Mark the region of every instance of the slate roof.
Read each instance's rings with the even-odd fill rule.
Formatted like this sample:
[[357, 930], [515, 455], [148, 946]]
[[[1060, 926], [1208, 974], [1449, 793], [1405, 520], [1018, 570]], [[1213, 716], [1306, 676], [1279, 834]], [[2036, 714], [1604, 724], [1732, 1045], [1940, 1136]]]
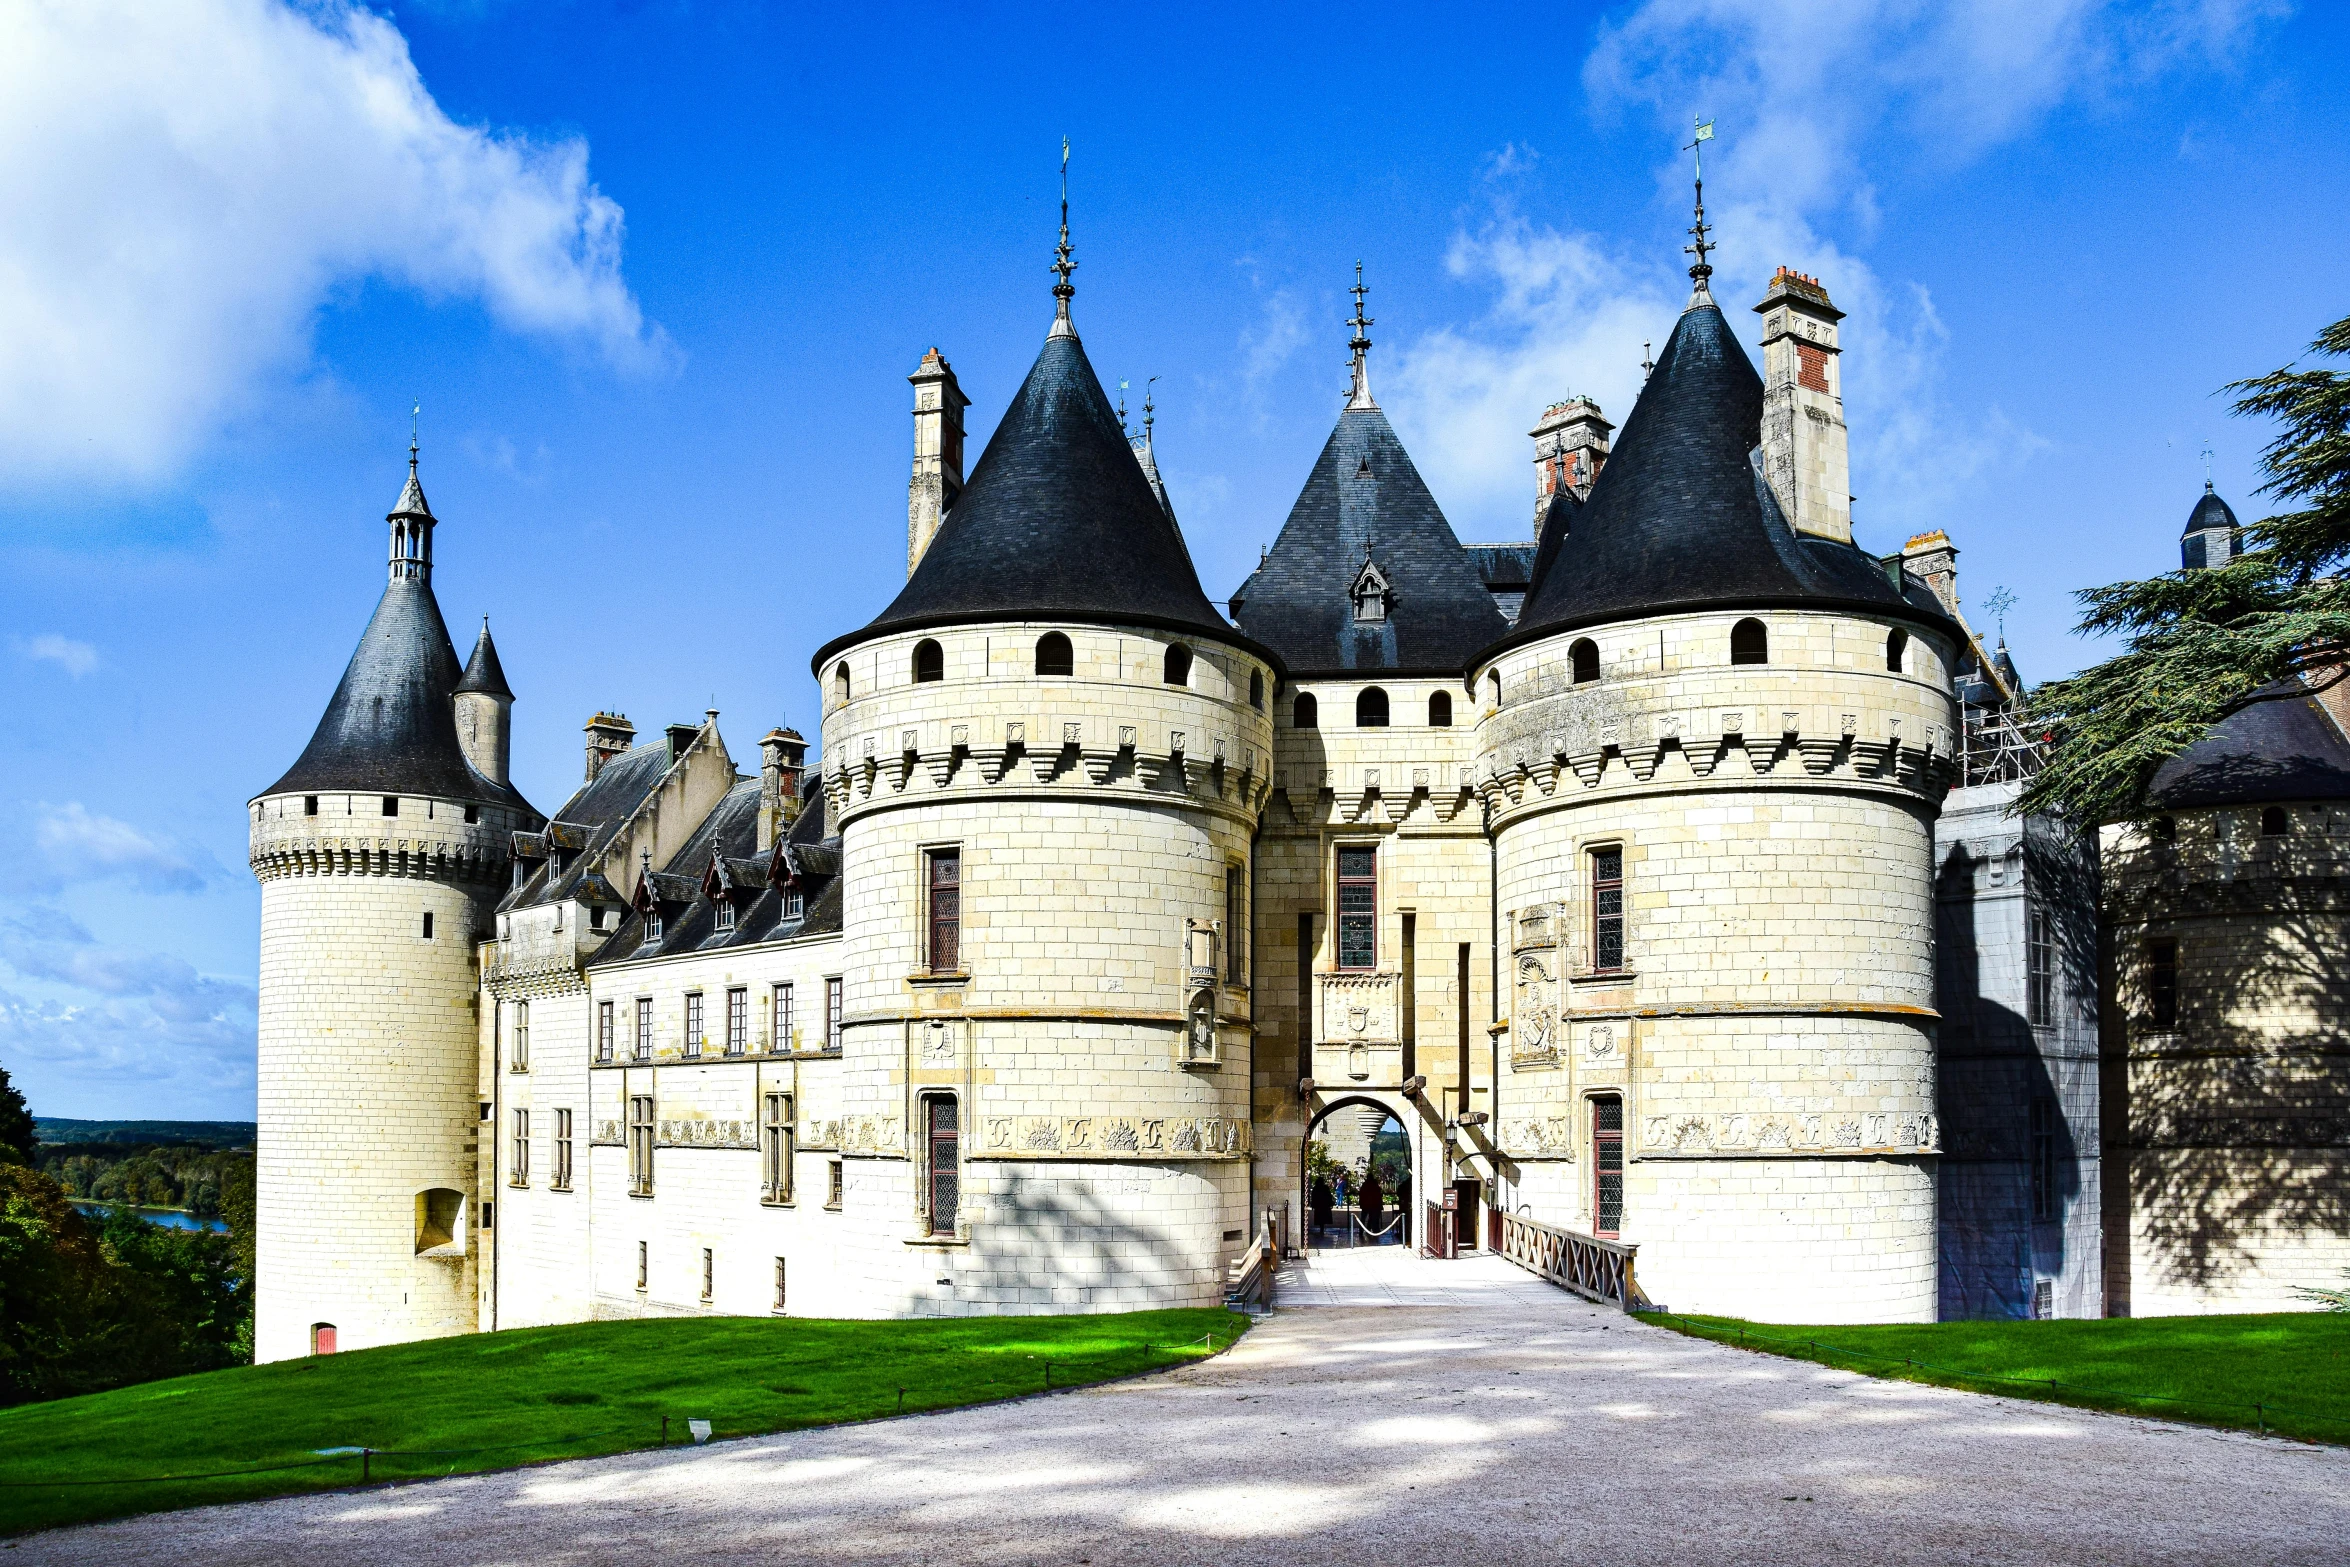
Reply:
[[2182, 538], [2200, 531], [2217, 528], [2236, 529], [2239, 524], [2230, 506], [2207, 485], [2205, 493], [2198, 498], [2182, 531]]
[[[1375, 406], [1350, 406], [1342, 412], [1269, 553], [1232, 599], [1235, 619], [1249, 635], [1277, 650], [1293, 675], [1338, 675], [1372, 671], [1457, 674], [1481, 648], [1507, 633], [1509, 624], [1382, 411]], [[1358, 625], [1349, 593], [1367, 557], [1392, 586], [1394, 600], [1384, 621]]]
[[[567, 899], [625, 902], [625, 896], [592, 874], [590, 865], [662, 782], [674, 760], [666, 740], [639, 745], [612, 758], [557, 811], [541, 833], [516, 835], [515, 851], [519, 861], [538, 861], [499, 905], [500, 912]], [[550, 848], [562, 852], [562, 871], [550, 875]], [[615, 868], [626, 887], [633, 888], [635, 867]]]
[[[2200, 740], [2158, 768], [2147, 790], [2152, 804], [2176, 808], [2350, 798], [2350, 744], [2317, 699], [2301, 693], [2258, 702], [2220, 721]], [[2290, 691], [2291, 684], [2269, 689]]]
[[1708, 300], [1692, 305], [1679, 319], [1584, 506], [1572, 519], [1572, 540], [1557, 547], [1505, 646], [1583, 626], [1659, 614], [1713, 608], [1820, 607], [1899, 615], [1957, 640], [1959, 632], [1928, 591], [1854, 546], [1797, 534], [1783, 516], [1759, 466], [1762, 382], [1718, 307]]
[[[731, 789], [666, 865], [653, 871], [650, 890], [660, 903], [664, 929], [657, 940], [646, 942], [644, 914], [634, 910], [590, 961], [593, 965], [753, 945], [765, 942], [836, 933], [842, 929], [842, 901], [837, 834], [829, 834], [821, 779], [812, 770], [803, 782], [799, 815], [769, 857], [756, 851], [760, 780], [748, 778]], [[716, 897], [734, 898], [737, 924], [731, 931], [718, 929]], [[798, 890], [803, 904], [799, 915], [787, 915], [786, 890]], [[628, 871], [633, 902], [640, 871]]]
[[512, 700], [514, 695], [505, 677], [485, 618], [475, 647], [456, 688], [459, 693], [476, 692]]
[[453, 697], [460, 678], [458, 660], [428, 581], [403, 577], [391, 579], [310, 741], [292, 767], [262, 795], [339, 792], [434, 796], [508, 806], [536, 815], [518, 789], [486, 779], [465, 758], [454, 723]]
[[1179, 531], [1151, 487], [1075, 334], [1064, 330], [1051, 335], [913, 574], [892, 603], [864, 629], [828, 641], [812, 661], [818, 671], [837, 650], [877, 634], [974, 621], [1032, 619], [1149, 625], [1246, 645], [1205, 596]]
[[1548, 497], [1537, 519], [1535, 530], [1535, 550], [1529, 574], [1529, 597], [1538, 588], [1552, 566], [1580, 518], [1585, 504], [1571, 489], [1561, 488]]

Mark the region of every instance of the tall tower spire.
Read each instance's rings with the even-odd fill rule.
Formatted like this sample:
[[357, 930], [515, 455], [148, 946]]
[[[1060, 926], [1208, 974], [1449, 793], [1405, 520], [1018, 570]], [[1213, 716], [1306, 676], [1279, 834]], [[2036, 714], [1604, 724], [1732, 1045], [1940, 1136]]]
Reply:
[[1368, 383], [1367, 354], [1373, 343], [1365, 333], [1374, 320], [1365, 316], [1363, 309], [1367, 289], [1362, 281], [1362, 263], [1358, 260], [1356, 267], [1356, 282], [1351, 291], [1355, 300], [1355, 313], [1348, 323], [1355, 330], [1349, 344], [1352, 355], [1352, 384], [1347, 409], [1373, 409], [1377, 407]]
[[1056, 315], [1050, 334], [1055, 337], [1076, 335], [1070, 315], [1070, 302], [1075, 292], [1069, 277], [1077, 267], [1069, 237], [1067, 172], [1070, 153], [1069, 138], [1064, 137], [1061, 171], [1061, 218], [1055, 262], [1050, 269], [1058, 278], [1053, 290], [1056, 301]]
[[394, 581], [411, 580], [430, 583], [432, 559], [432, 533], [437, 521], [430, 512], [418, 476], [417, 420], [421, 405], [412, 408], [412, 431], [407, 479], [393, 510], [386, 515], [390, 530], [389, 578]]
[[1702, 176], [1702, 143], [1714, 137], [1713, 121], [1696, 121], [1693, 141], [1688, 147], [1695, 155], [1695, 220], [1689, 232], [1693, 235], [1693, 244], [1683, 249], [1697, 258], [1690, 269], [1693, 292], [1687, 309], [1711, 303], [1709, 280], [1713, 270], [1707, 258], [1714, 246], [1708, 241], [1709, 227], [1705, 219]]

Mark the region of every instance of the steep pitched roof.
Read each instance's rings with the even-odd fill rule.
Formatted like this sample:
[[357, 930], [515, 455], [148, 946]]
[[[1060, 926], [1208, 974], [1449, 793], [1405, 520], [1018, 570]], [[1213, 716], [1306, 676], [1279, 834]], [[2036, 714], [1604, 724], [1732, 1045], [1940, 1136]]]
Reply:
[[[801, 871], [793, 885], [777, 886], [773, 869], [779, 856], [755, 854], [762, 783], [754, 777], [738, 784], [725, 795], [666, 864], [646, 877], [632, 867], [629, 890], [632, 904], [649, 900], [662, 905], [662, 933], [648, 943], [643, 911], [634, 909], [590, 962], [597, 964], [838, 933], [842, 914], [837, 836], [826, 837], [821, 782], [812, 773], [804, 782], [800, 813], [781, 846], [800, 850]], [[719, 928], [716, 898], [729, 898], [737, 909], [732, 929]], [[800, 894], [800, 911], [791, 913], [790, 891]]]
[[2316, 698], [2300, 693], [2253, 704], [2215, 724], [2203, 738], [2159, 767], [2149, 785], [2149, 799], [2157, 806], [2176, 808], [2350, 798], [2350, 744]]
[[880, 633], [999, 618], [1143, 624], [1242, 642], [1207, 600], [1178, 530], [1149, 483], [1074, 332], [1060, 329], [1050, 336], [958, 498], [897, 598], [864, 629], [833, 639], [814, 656], [818, 670], [840, 648]]
[[[1369, 670], [1456, 674], [1482, 646], [1507, 633], [1508, 623], [1382, 411], [1367, 403], [1345, 408], [1311, 471], [1273, 547], [1233, 600], [1235, 617], [1247, 633], [1277, 650], [1295, 674], [1338, 674]], [[1393, 585], [1394, 599], [1384, 620], [1358, 624], [1349, 592], [1368, 558]]]
[[485, 617], [476, 645], [455, 689], [460, 693], [481, 693], [512, 701], [514, 695], [507, 682]]
[[1782, 514], [1757, 462], [1763, 394], [1760, 378], [1716, 305], [1706, 298], [1682, 313], [1590, 494], [1536, 585], [1506, 645], [1601, 622], [1706, 608], [1831, 607], [1902, 616], [1956, 638], [1956, 629], [1928, 595], [1912, 595], [1879, 562], [1856, 546], [1797, 534]]

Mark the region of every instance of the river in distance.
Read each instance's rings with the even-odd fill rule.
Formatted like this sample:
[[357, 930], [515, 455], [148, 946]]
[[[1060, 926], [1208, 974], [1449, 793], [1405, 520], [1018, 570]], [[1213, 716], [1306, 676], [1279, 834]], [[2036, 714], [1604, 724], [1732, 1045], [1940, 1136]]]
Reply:
[[[134, 1208], [134, 1212], [145, 1221], [158, 1226], [186, 1230], [225, 1233], [229, 1227], [222, 1220], [200, 1220], [181, 1210], [150, 1208]], [[71, 1199], [72, 1206], [94, 1219], [103, 1219], [107, 1210], [117, 1205], [97, 1200]]]

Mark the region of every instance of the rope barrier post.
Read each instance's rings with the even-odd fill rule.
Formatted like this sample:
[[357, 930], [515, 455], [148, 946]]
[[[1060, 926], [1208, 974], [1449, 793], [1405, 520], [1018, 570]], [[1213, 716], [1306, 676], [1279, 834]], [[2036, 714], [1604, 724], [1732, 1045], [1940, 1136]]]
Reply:
[[898, 1390], [898, 1397], [896, 1413], [902, 1415], [904, 1411], [904, 1406], [906, 1389], [901, 1386]]
[[660, 1441], [662, 1446], [666, 1446], [668, 1438], [670, 1421], [668, 1416], [664, 1415], [661, 1418], [661, 1434]]
[[2256, 1414], [2256, 1420], [2260, 1434], [2265, 1435], [2265, 1409], [2264, 1405], [2256, 1402], [2255, 1406]]
[[363, 1446], [360, 1452], [362, 1463], [362, 1484], [370, 1483], [371, 1475], [371, 1462], [372, 1450]]

